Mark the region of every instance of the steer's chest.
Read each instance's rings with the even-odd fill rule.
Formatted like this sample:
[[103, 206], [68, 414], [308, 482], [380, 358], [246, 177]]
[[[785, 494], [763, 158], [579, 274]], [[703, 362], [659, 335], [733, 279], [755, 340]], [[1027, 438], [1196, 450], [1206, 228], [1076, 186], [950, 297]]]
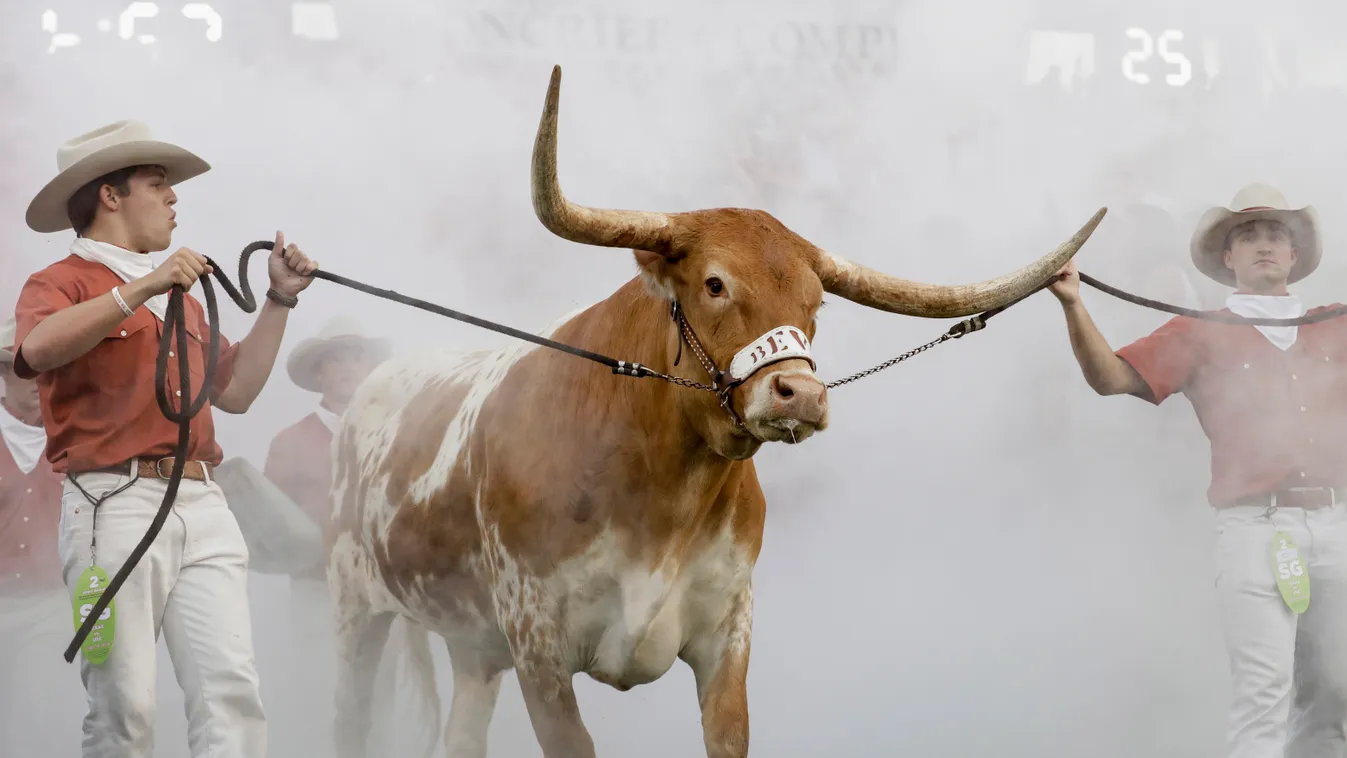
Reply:
[[[547, 579], [517, 581], [517, 587], [501, 587], [507, 603], [501, 608], [509, 634], [509, 616], [516, 616], [522, 640], [535, 654], [561, 657], [573, 671], [588, 673], [595, 679], [622, 690], [656, 680], [672, 666], [686, 643], [699, 635], [714, 632], [729, 613], [733, 601], [750, 581], [752, 564], [748, 549], [736, 544], [729, 534], [714, 538], [696, 550], [687, 550], [681, 563], [671, 557], [664, 560], [642, 560], [629, 554], [614, 535], [606, 533], [584, 552], [566, 561]], [[538, 633], [551, 627], [549, 635]]]

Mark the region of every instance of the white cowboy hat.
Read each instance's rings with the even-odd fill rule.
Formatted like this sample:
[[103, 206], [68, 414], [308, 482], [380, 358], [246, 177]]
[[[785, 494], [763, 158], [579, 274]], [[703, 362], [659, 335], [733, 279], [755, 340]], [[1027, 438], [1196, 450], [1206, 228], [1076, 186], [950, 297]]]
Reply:
[[1234, 287], [1237, 283], [1233, 272], [1223, 263], [1227, 235], [1236, 225], [1255, 220], [1276, 220], [1286, 225], [1291, 231], [1297, 255], [1297, 260], [1288, 277], [1288, 283], [1305, 278], [1318, 266], [1322, 256], [1322, 243], [1317, 212], [1312, 205], [1292, 210], [1281, 192], [1267, 185], [1255, 183], [1245, 186], [1235, 196], [1229, 208], [1216, 207], [1208, 210], [1199, 219], [1190, 244], [1192, 260], [1199, 271], [1218, 282]]
[[82, 186], [112, 171], [139, 165], [158, 165], [165, 168], [169, 185], [180, 183], [210, 170], [209, 164], [198, 156], [178, 146], [154, 139], [145, 123], [129, 121], [120, 121], [80, 135], [60, 146], [57, 151], [58, 174], [39, 191], [27, 208], [26, 219], [29, 228], [41, 233], [59, 232], [71, 228], [67, 210], [69, 199]]
[[0, 326], [0, 368], [7, 368], [12, 365], [14, 358], [13, 345], [16, 334], [16, 320], [11, 314]]
[[374, 338], [360, 329], [359, 324], [347, 316], [339, 315], [328, 321], [318, 335], [301, 341], [292, 352], [287, 361], [287, 371], [292, 382], [298, 387], [313, 392], [322, 392], [317, 382], [316, 369], [320, 363], [333, 349], [350, 345], [361, 345], [380, 361], [386, 359], [391, 351], [389, 340], [381, 338]]

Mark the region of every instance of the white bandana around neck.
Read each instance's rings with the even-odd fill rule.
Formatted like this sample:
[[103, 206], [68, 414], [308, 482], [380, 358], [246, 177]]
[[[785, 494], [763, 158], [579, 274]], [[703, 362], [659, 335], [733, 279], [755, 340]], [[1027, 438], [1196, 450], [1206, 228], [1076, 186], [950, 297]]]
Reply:
[[[100, 263], [115, 273], [126, 282], [148, 275], [155, 269], [155, 263], [149, 254], [135, 253], [112, 244], [81, 237], [73, 241], [70, 252], [85, 260]], [[161, 294], [150, 298], [145, 305], [161, 321], [165, 320], [168, 301], [168, 294]]]
[[30, 426], [16, 418], [0, 403], [0, 432], [18, 468], [25, 474], [30, 473], [37, 465], [45, 449], [47, 440], [45, 429], [41, 426]]
[[[1276, 296], [1237, 294], [1229, 295], [1226, 302], [1228, 308], [1237, 315], [1247, 318], [1266, 318], [1283, 319], [1298, 318], [1304, 314], [1304, 306], [1296, 295]], [[1259, 325], [1255, 327], [1275, 346], [1284, 351], [1289, 349], [1296, 341], [1299, 327], [1293, 326], [1280, 327]]]

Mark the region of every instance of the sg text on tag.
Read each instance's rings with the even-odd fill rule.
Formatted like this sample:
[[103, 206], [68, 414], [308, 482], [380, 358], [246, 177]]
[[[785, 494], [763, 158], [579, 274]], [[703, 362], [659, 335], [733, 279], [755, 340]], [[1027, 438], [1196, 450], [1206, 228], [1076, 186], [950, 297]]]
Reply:
[[[75, 589], [73, 601], [73, 612], [74, 626], [76, 630], [80, 628], [109, 583], [109, 578], [103, 569], [95, 565], [85, 570], [80, 576]], [[95, 665], [104, 663], [110, 654], [115, 632], [115, 597], [100, 615], [81, 647], [86, 660]]]
[[1274, 574], [1278, 588], [1288, 607], [1296, 614], [1303, 614], [1311, 603], [1310, 578], [1298, 547], [1290, 535], [1283, 531], [1278, 531], [1273, 537], [1272, 555]]

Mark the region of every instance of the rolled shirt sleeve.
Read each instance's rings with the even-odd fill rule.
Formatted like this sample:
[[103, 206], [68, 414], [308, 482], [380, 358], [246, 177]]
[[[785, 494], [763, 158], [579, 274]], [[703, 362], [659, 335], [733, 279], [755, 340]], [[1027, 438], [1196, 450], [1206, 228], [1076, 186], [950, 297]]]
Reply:
[[33, 379], [38, 375], [23, 359], [21, 350], [24, 340], [41, 321], [55, 312], [74, 305], [77, 301], [74, 293], [43, 271], [33, 275], [27, 280], [20, 293], [15, 310], [16, 329], [14, 347], [15, 354], [14, 371], [22, 379]]
[[1142, 379], [1149, 391], [1148, 401], [1158, 405], [1171, 395], [1183, 389], [1193, 374], [1198, 359], [1192, 337], [1192, 320], [1185, 317], [1175, 317], [1154, 332], [1118, 350], [1116, 354], [1130, 365]]

